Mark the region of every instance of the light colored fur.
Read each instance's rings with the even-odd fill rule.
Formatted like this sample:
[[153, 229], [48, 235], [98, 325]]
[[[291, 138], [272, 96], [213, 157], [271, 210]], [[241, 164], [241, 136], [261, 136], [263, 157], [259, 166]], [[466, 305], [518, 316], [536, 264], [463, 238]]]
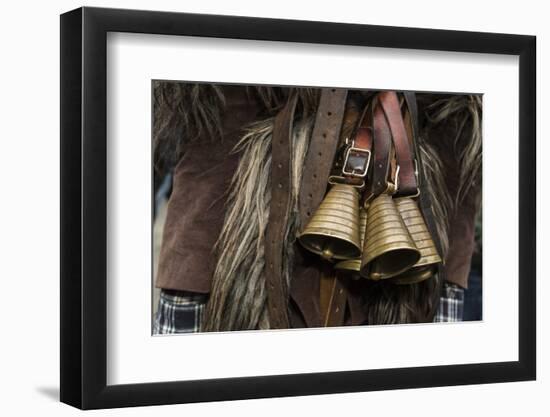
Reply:
[[[271, 169], [271, 145], [273, 126], [273, 118], [251, 125], [237, 146], [236, 151], [242, 154], [238, 168], [232, 181], [231, 190], [227, 200], [227, 212], [222, 230], [216, 246], [217, 260], [210, 297], [206, 309], [203, 324], [203, 331], [256, 329], [269, 328], [269, 318], [267, 312], [264, 273], [264, 238], [269, 215], [271, 195], [270, 181]], [[303, 164], [311, 131], [311, 120], [295, 123], [292, 138], [293, 153], [292, 168], [292, 200], [291, 220], [287, 226], [283, 250], [285, 254], [285, 280], [290, 281], [293, 252], [292, 248], [298, 226], [298, 196]]]
[[471, 190], [480, 187], [482, 159], [482, 116], [482, 97], [475, 95], [456, 95], [436, 101], [427, 108], [428, 124], [428, 129], [443, 124], [448, 126], [447, 130], [448, 138], [439, 138], [447, 141], [446, 145], [455, 152], [458, 160], [460, 176], [459, 183], [459, 188], [453, 203], [457, 207], [468, 195]]

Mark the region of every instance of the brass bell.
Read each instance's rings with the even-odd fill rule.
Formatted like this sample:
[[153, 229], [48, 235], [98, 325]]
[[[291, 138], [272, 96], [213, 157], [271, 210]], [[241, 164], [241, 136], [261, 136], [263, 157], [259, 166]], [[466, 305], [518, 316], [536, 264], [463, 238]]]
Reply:
[[319, 255], [328, 260], [352, 259], [361, 256], [361, 246], [359, 230], [359, 193], [353, 186], [345, 184], [335, 184], [327, 194], [303, 231], [298, 237], [301, 244], [308, 250]]
[[420, 282], [430, 278], [435, 273], [435, 265], [442, 261], [416, 201], [409, 197], [393, 199], [397, 208], [416, 246], [420, 250], [421, 257], [415, 265], [408, 271], [393, 278], [393, 282], [400, 284], [411, 284]]
[[418, 283], [426, 280], [432, 277], [435, 273], [435, 267], [431, 265], [420, 267], [414, 267], [407, 271], [395, 277], [391, 278], [391, 282], [397, 284], [402, 285], [406, 285]]
[[[335, 269], [351, 272], [354, 279], [359, 277], [358, 271], [359, 272], [361, 268], [361, 257], [358, 257], [354, 259], [344, 260], [339, 262], [335, 265]], [[361, 247], [363, 246], [367, 225], [367, 210], [364, 208], [360, 208], [360, 237]]]
[[366, 278], [377, 280], [390, 278], [400, 274], [409, 269], [419, 261], [421, 255], [408, 231], [392, 197], [387, 194], [381, 194], [372, 201], [368, 208], [367, 215], [367, 227], [363, 251], [361, 270], [361, 275]]

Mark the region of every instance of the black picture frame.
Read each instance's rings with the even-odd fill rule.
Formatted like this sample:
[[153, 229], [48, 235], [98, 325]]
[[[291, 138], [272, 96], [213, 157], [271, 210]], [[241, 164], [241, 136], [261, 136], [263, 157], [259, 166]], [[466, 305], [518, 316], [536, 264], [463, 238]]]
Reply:
[[[61, 309], [61, 402], [86, 409], [290, 396], [534, 380], [536, 376], [536, 114], [536, 38], [532, 36], [288, 20], [96, 8], [84, 7], [61, 15]], [[277, 41], [514, 55], [519, 56], [519, 277], [519, 361], [505, 362], [336, 372], [120, 385], [108, 386], [106, 382], [107, 343], [106, 284], [107, 203], [106, 82], [106, 38], [108, 32], [121, 32]]]

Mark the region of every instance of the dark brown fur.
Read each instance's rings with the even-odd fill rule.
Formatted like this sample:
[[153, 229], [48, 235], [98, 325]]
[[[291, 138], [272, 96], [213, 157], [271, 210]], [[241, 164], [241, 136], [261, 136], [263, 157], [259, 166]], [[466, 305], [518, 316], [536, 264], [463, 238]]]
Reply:
[[[196, 140], [223, 140], [223, 134], [221, 120], [225, 105], [225, 99], [222, 86], [215, 84], [202, 84], [164, 81], [153, 81], [153, 144], [155, 171], [161, 177], [172, 168], [181, 157], [185, 149], [185, 145]], [[299, 97], [298, 106], [304, 116], [311, 114], [315, 111], [319, 96], [318, 90], [307, 88], [300, 89], [262, 86], [247, 87], [247, 92], [252, 99], [256, 100], [262, 110], [263, 117], [270, 117], [277, 113], [286, 102], [289, 95], [294, 91]]]

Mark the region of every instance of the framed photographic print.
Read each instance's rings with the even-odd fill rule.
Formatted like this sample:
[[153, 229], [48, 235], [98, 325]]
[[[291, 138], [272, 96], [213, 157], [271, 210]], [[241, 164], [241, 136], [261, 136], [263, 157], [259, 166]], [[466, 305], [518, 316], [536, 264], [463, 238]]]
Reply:
[[82, 8], [61, 15], [61, 401], [85, 409], [531, 380], [536, 376], [535, 240], [535, 38], [530, 36], [128, 10]]

